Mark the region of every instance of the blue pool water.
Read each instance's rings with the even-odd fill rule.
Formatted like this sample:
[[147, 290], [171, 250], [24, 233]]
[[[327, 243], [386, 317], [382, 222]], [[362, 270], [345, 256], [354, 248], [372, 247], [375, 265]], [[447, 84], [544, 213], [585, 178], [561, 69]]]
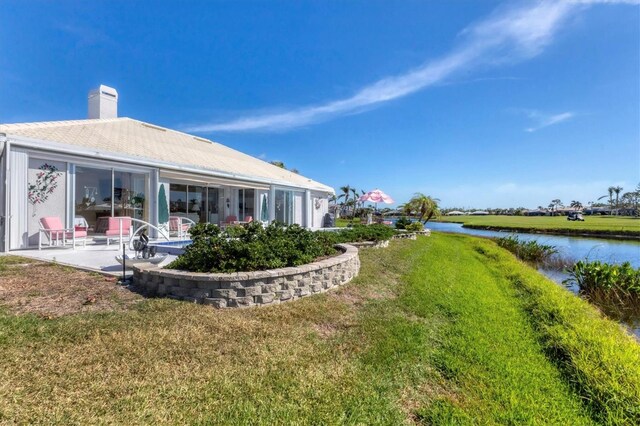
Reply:
[[150, 245], [157, 247], [157, 253], [165, 253], [173, 255], [179, 255], [184, 252], [184, 248], [192, 243], [192, 240], [178, 240], [174, 241], [164, 241], [151, 243]]

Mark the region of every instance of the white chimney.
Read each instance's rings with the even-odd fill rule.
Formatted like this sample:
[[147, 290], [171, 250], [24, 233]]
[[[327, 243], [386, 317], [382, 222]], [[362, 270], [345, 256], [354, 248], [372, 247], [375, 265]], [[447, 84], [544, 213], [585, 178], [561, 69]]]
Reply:
[[101, 84], [98, 88], [90, 91], [88, 97], [88, 118], [92, 119], [117, 118], [117, 110], [118, 94], [115, 89]]

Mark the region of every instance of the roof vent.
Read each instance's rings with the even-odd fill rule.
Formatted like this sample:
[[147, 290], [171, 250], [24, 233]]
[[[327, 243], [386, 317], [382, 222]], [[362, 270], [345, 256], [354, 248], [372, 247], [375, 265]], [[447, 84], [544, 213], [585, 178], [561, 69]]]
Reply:
[[97, 88], [90, 91], [88, 97], [88, 119], [95, 119], [118, 118], [117, 110], [118, 94], [116, 90], [107, 86], [101, 85]]

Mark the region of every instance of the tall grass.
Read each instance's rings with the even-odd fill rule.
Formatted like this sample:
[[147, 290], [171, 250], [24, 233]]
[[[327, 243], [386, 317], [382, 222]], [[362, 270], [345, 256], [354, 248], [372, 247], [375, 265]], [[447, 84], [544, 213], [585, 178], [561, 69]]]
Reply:
[[497, 238], [496, 241], [499, 246], [504, 248], [515, 254], [520, 260], [538, 264], [545, 262], [554, 254], [559, 253], [555, 246], [538, 243], [536, 240], [531, 240], [527, 241], [521, 240], [516, 236], [506, 236], [508, 237]]

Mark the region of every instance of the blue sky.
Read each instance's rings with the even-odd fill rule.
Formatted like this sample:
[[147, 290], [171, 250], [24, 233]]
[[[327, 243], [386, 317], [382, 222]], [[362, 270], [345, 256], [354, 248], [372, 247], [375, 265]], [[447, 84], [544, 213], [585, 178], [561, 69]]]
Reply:
[[86, 92], [102, 83], [118, 89], [120, 115], [198, 134], [267, 160], [279, 160], [305, 175], [335, 187], [347, 184], [364, 189], [382, 188], [399, 202], [404, 202], [416, 191], [439, 198], [444, 207], [537, 207], [558, 198], [568, 204], [573, 198], [585, 204], [605, 194], [608, 186], [619, 185], [630, 191], [640, 182], [640, 8], [638, 0], [587, 0], [536, 2], [474, 1], [273, 1], [233, 2], [0, 1], [0, 96], [0, 123], [86, 118]]

